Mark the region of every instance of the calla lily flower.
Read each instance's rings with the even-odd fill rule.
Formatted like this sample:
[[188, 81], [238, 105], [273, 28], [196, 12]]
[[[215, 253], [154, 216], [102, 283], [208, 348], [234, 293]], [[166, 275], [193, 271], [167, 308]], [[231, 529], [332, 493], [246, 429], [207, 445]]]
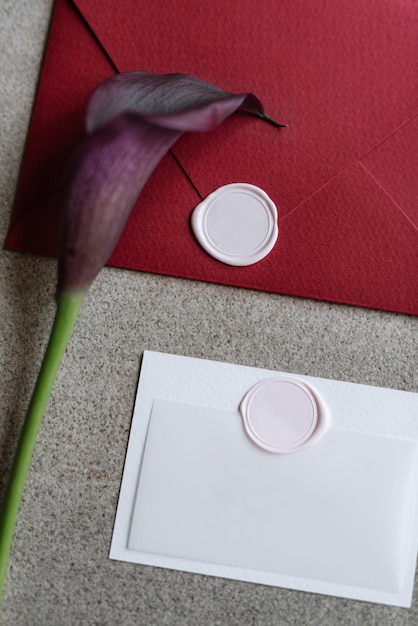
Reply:
[[88, 105], [86, 125], [89, 136], [81, 146], [71, 162], [65, 194], [63, 228], [58, 267], [58, 292], [86, 289], [111, 255], [136, 199], [155, 168], [177, 139], [186, 131], [206, 132], [214, 129], [233, 113], [239, 111], [259, 117], [275, 125], [280, 126], [266, 115], [260, 101], [253, 94], [231, 94], [192, 76], [181, 74], [159, 75], [139, 71], [116, 75], [102, 83], [93, 94]]
[[144, 186], [158, 164], [178, 138], [186, 131], [210, 131], [219, 125], [230, 115], [238, 111], [256, 116], [276, 126], [280, 126], [266, 115], [260, 101], [252, 93], [232, 94], [192, 76], [181, 74], [158, 75], [145, 72], [132, 72], [117, 75], [101, 84], [93, 94], [88, 106], [86, 121], [87, 137], [70, 160], [64, 194], [61, 238], [58, 262], [57, 309], [49, 341], [22, 430], [14, 460], [0, 518], [0, 598], [18, 511], [37, 436], [57, 372], [81, 305], [88, 288], [113, 251], [131, 210]]

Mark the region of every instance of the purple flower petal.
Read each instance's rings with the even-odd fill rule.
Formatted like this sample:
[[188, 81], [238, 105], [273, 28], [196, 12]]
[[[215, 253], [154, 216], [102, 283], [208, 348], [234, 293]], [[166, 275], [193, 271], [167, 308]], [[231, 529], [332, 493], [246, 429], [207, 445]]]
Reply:
[[102, 83], [94, 92], [89, 103], [86, 124], [89, 133], [93, 132], [122, 113], [134, 113], [157, 125], [184, 131], [208, 131], [213, 129], [234, 112], [240, 110], [250, 113], [272, 122], [266, 115], [260, 101], [252, 94], [232, 94], [192, 76], [181, 74], [170, 74], [160, 75], [146, 72], [136, 71], [116, 75]]
[[124, 115], [117, 118], [86, 139], [75, 154], [70, 165], [65, 195], [60, 248], [58, 263], [58, 292], [87, 289], [112, 253], [132, 208], [151, 173], [181, 133], [153, 125], [134, 115]]

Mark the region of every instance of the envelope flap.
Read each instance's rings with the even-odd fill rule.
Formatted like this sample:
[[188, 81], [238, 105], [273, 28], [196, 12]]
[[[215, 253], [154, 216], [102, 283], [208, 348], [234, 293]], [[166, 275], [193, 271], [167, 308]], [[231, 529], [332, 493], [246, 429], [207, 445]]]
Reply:
[[414, 2], [395, 3], [377, 0], [365, 3], [361, 0], [297, 0], [291, 3], [267, 0], [260, 6], [246, 0], [216, 1], [197, 6], [192, 0], [181, 0], [173, 4], [158, 0], [151, 3], [128, 0], [104, 0], [99, 7], [90, 0], [76, 0], [76, 4], [119, 70], [144, 69], [161, 73], [179, 71], [195, 74], [230, 91], [253, 91], [261, 98], [270, 115], [290, 125], [289, 129], [277, 131], [257, 120], [233, 119], [212, 135], [184, 137], [174, 151], [201, 194], [205, 195], [221, 184], [242, 180], [258, 184], [277, 199], [283, 214], [297, 206], [324, 184], [399, 128], [418, 109], [418, 5]]
[[362, 164], [376, 183], [382, 187], [413, 226], [418, 232], [418, 181], [417, 168], [418, 146], [418, 113], [390, 137], [362, 159]]

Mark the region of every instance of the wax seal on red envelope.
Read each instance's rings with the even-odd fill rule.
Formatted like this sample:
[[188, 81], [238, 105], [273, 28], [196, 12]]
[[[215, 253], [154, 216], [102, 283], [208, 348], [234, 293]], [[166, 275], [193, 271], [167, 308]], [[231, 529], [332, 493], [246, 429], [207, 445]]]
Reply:
[[244, 183], [234, 183], [220, 187], [203, 200], [193, 211], [191, 222], [193, 231], [200, 245], [212, 256], [218, 260], [229, 265], [242, 266], [252, 265], [263, 259], [271, 251], [275, 244], [278, 236], [277, 209], [274, 203], [264, 191], [255, 185]]
[[322, 401], [307, 384], [296, 378], [286, 377], [276, 377], [261, 381], [252, 387], [244, 397], [240, 405], [240, 410], [248, 436], [260, 447], [268, 451], [278, 453], [289, 453], [314, 444], [324, 435], [329, 426], [330, 421], [328, 412]]

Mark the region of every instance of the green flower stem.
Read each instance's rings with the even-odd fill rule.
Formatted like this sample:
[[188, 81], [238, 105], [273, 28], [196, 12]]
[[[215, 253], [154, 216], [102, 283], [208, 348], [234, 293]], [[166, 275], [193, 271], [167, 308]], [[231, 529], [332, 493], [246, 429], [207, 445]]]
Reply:
[[86, 291], [64, 292], [57, 297], [57, 309], [49, 341], [22, 429], [18, 445], [12, 467], [0, 517], [0, 601], [10, 552], [16, 520], [37, 436], [56, 376]]

